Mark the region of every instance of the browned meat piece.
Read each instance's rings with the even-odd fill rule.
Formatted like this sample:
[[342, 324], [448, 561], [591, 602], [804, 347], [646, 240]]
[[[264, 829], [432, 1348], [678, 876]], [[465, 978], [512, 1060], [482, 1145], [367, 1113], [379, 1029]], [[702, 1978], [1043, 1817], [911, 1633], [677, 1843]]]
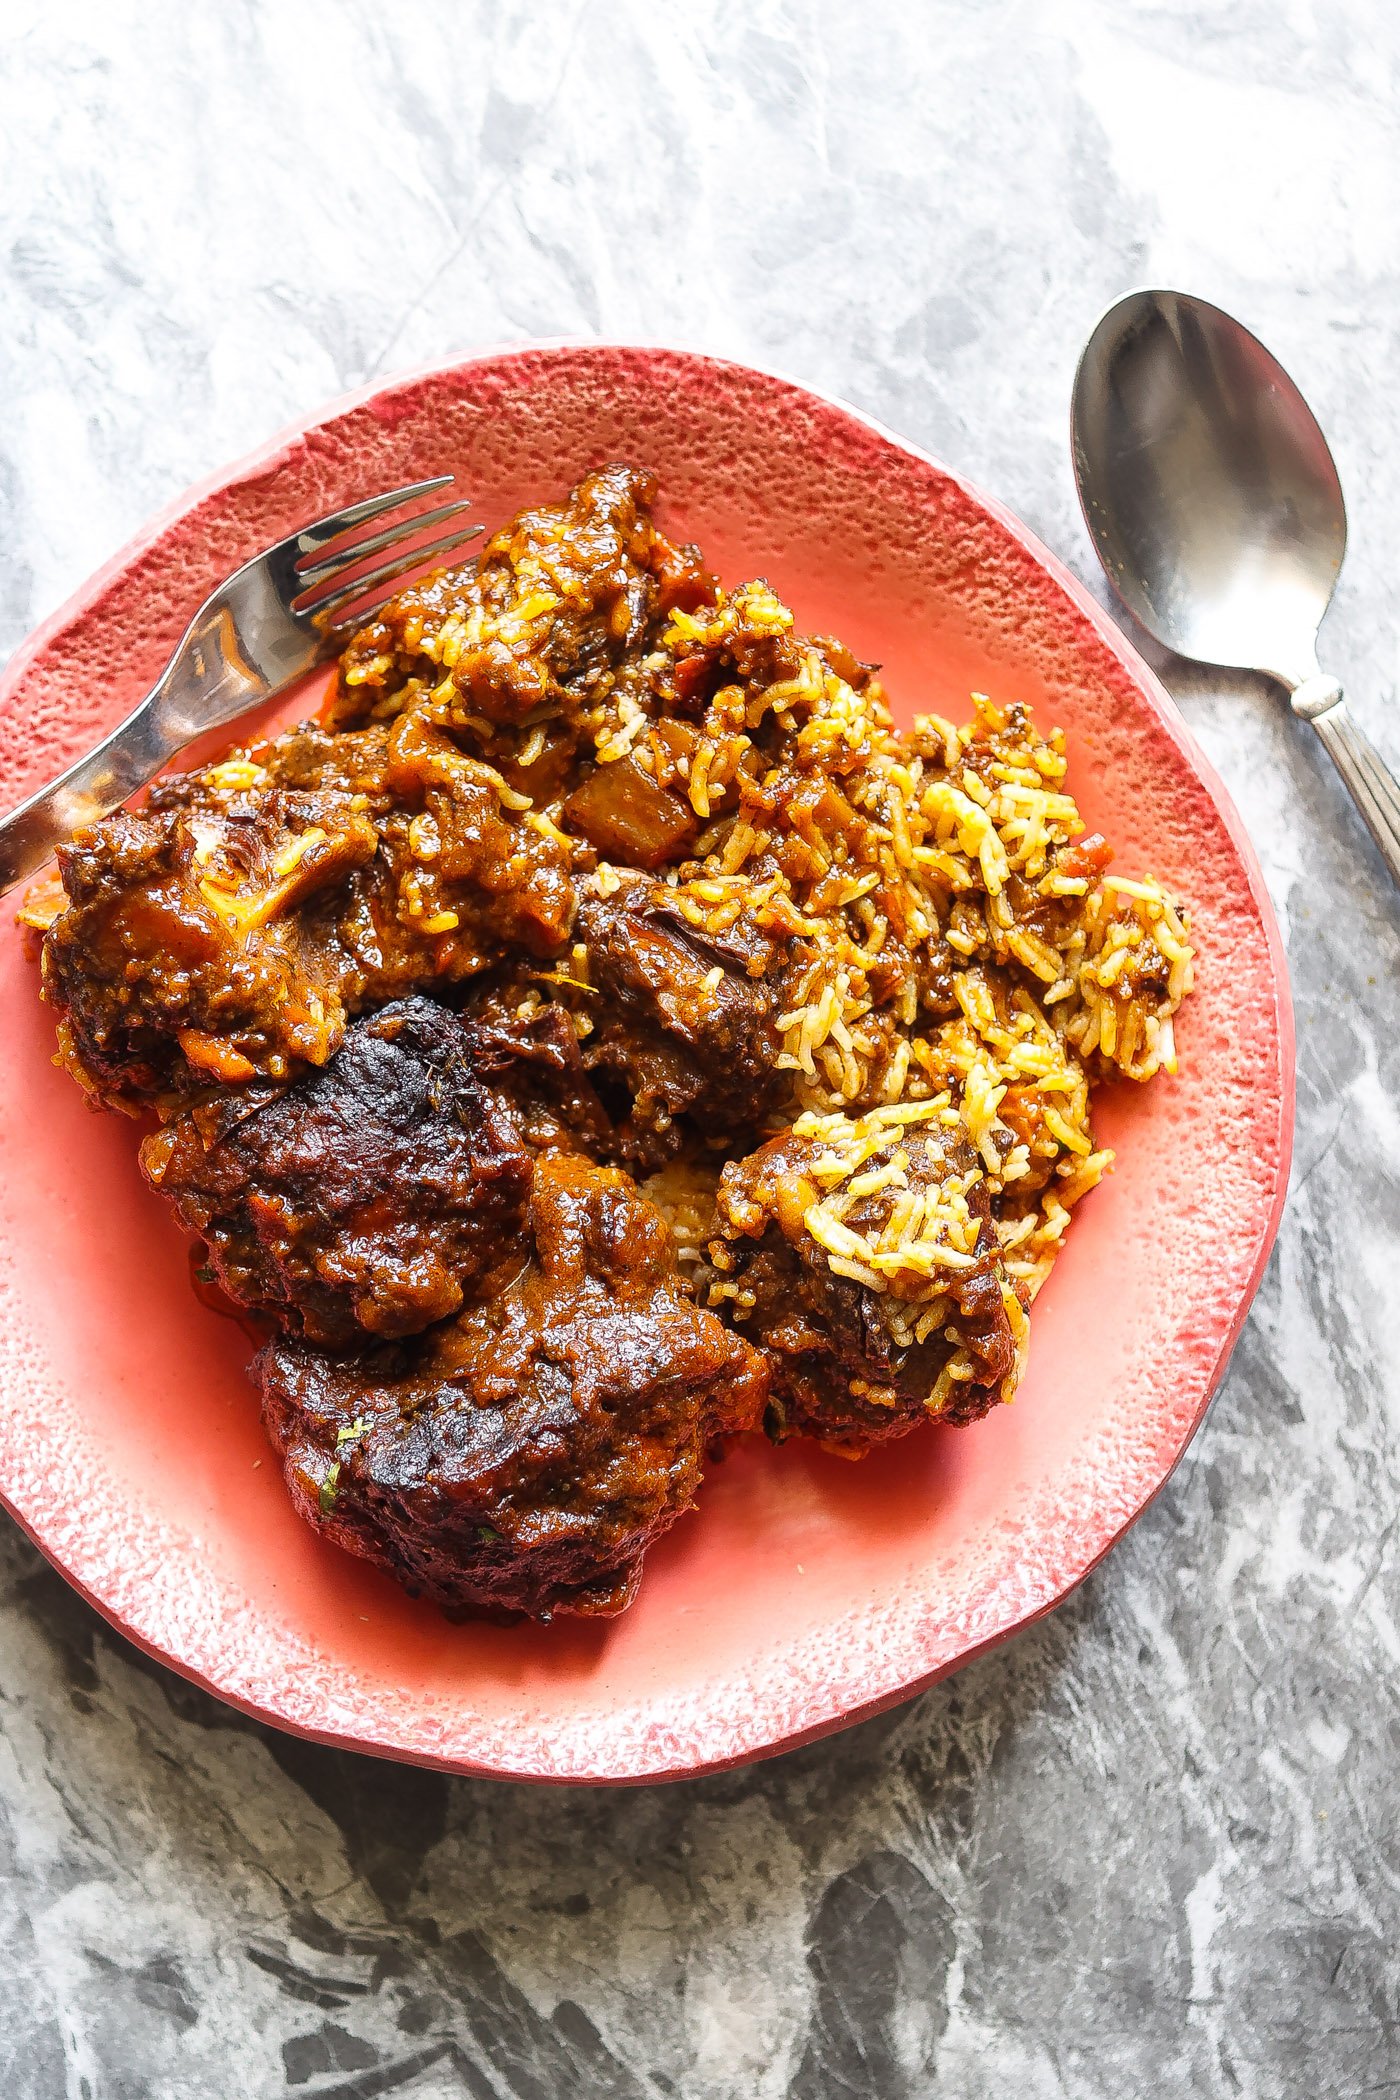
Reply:
[[575, 1027], [568, 1009], [542, 998], [538, 988], [514, 978], [489, 983], [474, 996], [465, 1014], [475, 1068], [505, 1097], [532, 1151], [577, 1151], [604, 1163], [622, 1158], [619, 1137], [585, 1068]]
[[149, 811], [176, 809], [207, 815], [238, 807], [272, 787], [289, 794], [336, 792], [353, 799], [355, 809], [368, 813], [378, 829], [395, 805], [385, 779], [389, 733], [384, 725], [332, 736], [318, 721], [309, 720], [293, 725], [274, 737], [233, 753], [222, 764], [198, 771], [168, 774], [152, 782], [144, 806]]
[[385, 777], [401, 808], [418, 813], [404, 823], [401, 844], [396, 841], [397, 911], [411, 926], [461, 938], [463, 929], [479, 927], [487, 946], [520, 948], [539, 958], [555, 953], [568, 933], [574, 908], [570, 847], [503, 804], [504, 776], [494, 767], [461, 751], [450, 735], [418, 711], [401, 715], [390, 731]]
[[142, 1095], [170, 1085], [175, 1075], [237, 1084], [262, 1074], [281, 1079], [297, 1064], [322, 1062], [338, 1039], [344, 1018], [330, 900], [377, 852], [374, 825], [341, 795], [273, 793], [226, 824], [193, 809], [117, 814], [81, 833], [57, 856], [69, 905], [49, 931], [44, 946], [45, 989], [66, 1023], [66, 1048], [90, 1084], [108, 1096]]
[[584, 1059], [607, 1101], [610, 1087], [631, 1103], [624, 1119], [632, 1157], [645, 1166], [658, 1166], [674, 1147], [669, 1136], [675, 1117], [689, 1113], [709, 1132], [759, 1122], [786, 1082], [776, 1063], [781, 1045], [773, 990], [765, 979], [777, 962], [778, 946], [741, 919], [723, 933], [692, 924], [669, 888], [635, 874], [613, 871], [609, 895], [596, 886], [581, 893], [573, 936], [586, 952], [589, 980], [601, 996], [604, 1018], [584, 1041]]
[[470, 730], [472, 718], [490, 725], [514, 725], [544, 713], [572, 714], [593, 702], [627, 657], [636, 657], [656, 624], [673, 605], [696, 605], [715, 591], [694, 549], [677, 549], [659, 533], [649, 517], [657, 486], [650, 472], [614, 464], [584, 478], [564, 503], [524, 511], [490, 539], [474, 565], [446, 571], [404, 591], [352, 641], [345, 654], [332, 718], [337, 726], [363, 721], [430, 692], [434, 718]]
[[532, 1196], [534, 1258], [505, 1290], [417, 1339], [341, 1360], [291, 1340], [274, 1342], [257, 1359], [266, 1420], [297, 1507], [332, 1539], [452, 1610], [506, 1616], [620, 1612], [635, 1593], [644, 1551], [694, 1501], [708, 1440], [757, 1425], [766, 1398], [767, 1372], [761, 1355], [682, 1294], [667, 1225], [626, 1176], [575, 1157], [547, 1155], [537, 1163]]
[[45, 991], [62, 1016], [64, 1048], [77, 1075], [106, 1099], [132, 1099], [217, 1081], [282, 1080], [333, 1055], [349, 1014], [417, 990], [444, 988], [478, 973], [512, 945], [543, 956], [559, 948], [572, 922], [573, 890], [567, 849], [501, 805], [499, 777], [412, 719], [392, 727], [333, 737], [309, 724], [202, 773], [159, 782], [145, 810], [120, 812], [83, 832], [58, 855], [69, 906], [49, 929], [44, 948]]
[[583, 1046], [583, 1063], [608, 1118], [613, 1140], [607, 1153], [641, 1175], [656, 1172], [684, 1148], [687, 1131], [682, 1119], [700, 1100], [705, 1083], [694, 1058], [674, 1040], [634, 1020], [602, 1019]]
[[287, 1089], [254, 1088], [186, 1110], [142, 1146], [142, 1164], [151, 1182], [171, 1199], [180, 1222], [204, 1240], [216, 1280], [234, 1303], [274, 1317], [315, 1341], [338, 1346], [411, 1334], [450, 1314], [496, 1273], [519, 1265], [532, 1162], [510, 1117], [471, 1067], [466, 1034], [456, 1016], [425, 998], [397, 1002], [351, 1027], [331, 1064]]
[[1026, 1315], [1002, 1268], [985, 1185], [969, 1145], [937, 1121], [906, 1125], [893, 1109], [859, 1118], [811, 1118], [724, 1170], [717, 1205], [719, 1235], [710, 1252], [721, 1279], [713, 1295], [769, 1354], [774, 1380], [769, 1425], [772, 1434], [803, 1433], [852, 1454], [902, 1434], [928, 1416], [964, 1425], [1010, 1395], [1026, 1333]]
[[701, 636], [685, 633], [678, 640], [671, 680], [675, 709], [690, 719], [701, 718], [720, 689], [734, 684], [751, 693], [797, 676], [801, 666], [801, 650], [789, 627], [775, 626], [749, 615], [754, 591], [769, 599], [767, 584], [742, 586], [728, 596], [729, 617], [720, 622], [718, 630]]
[[[334, 794], [373, 823], [378, 849], [374, 870], [351, 896], [339, 932], [341, 943], [354, 954], [370, 996], [380, 1000], [426, 980], [459, 977], [481, 967], [474, 950], [517, 944], [536, 955], [553, 954], [566, 934], [574, 911], [568, 849], [502, 802], [503, 774], [464, 753], [435, 725], [418, 718], [334, 734], [317, 722], [302, 723], [239, 758], [202, 774], [178, 775], [154, 784], [147, 807], [183, 809], [204, 820], [206, 833], [264, 798], [269, 787], [289, 794]], [[469, 958], [465, 970], [456, 960], [464, 948]], [[435, 925], [439, 918], [455, 918], [455, 926]]]
[[695, 1061], [676, 1041], [629, 1020], [591, 1019], [592, 998], [578, 1001], [589, 1030], [581, 1043], [570, 1008], [543, 998], [537, 986], [509, 978], [476, 995], [467, 1010], [475, 1064], [509, 1100], [532, 1149], [580, 1151], [600, 1162], [624, 1164], [642, 1173], [655, 1171], [675, 1157], [689, 1135], [678, 1120], [695, 1102], [700, 1081]]

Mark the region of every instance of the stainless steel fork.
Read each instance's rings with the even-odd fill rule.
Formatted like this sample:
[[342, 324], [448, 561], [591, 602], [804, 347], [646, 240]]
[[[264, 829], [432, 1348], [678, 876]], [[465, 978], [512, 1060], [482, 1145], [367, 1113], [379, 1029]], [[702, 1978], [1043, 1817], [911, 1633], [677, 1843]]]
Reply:
[[[145, 785], [194, 738], [245, 714], [339, 651], [352, 632], [392, 594], [383, 588], [421, 565], [436, 564], [482, 530], [481, 525], [457, 526], [426, 544], [412, 544], [425, 531], [455, 519], [470, 506], [465, 498], [410, 515], [390, 515], [452, 483], [446, 474], [360, 501], [303, 528], [243, 565], [205, 601], [151, 692], [101, 744], [0, 821], [0, 895], [36, 871], [73, 832], [109, 813]], [[388, 520], [377, 533], [347, 542], [346, 538], [380, 517]], [[364, 573], [349, 573], [382, 552], [390, 557]]]

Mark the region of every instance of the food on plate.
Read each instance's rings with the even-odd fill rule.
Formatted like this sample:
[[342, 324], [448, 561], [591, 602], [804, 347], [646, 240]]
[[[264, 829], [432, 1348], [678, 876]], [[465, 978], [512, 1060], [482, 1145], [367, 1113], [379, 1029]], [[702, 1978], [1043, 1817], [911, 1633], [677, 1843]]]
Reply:
[[519, 1266], [534, 1162], [513, 1118], [475, 1072], [462, 1023], [450, 1010], [421, 996], [395, 1002], [352, 1023], [336, 1056], [295, 1085], [246, 1087], [176, 1110], [141, 1146], [141, 1163], [150, 1182], [170, 1198], [181, 1224], [204, 1241], [213, 1278], [236, 1305], [267, 1314], [317, 1343], [344, 1346], [411, 1335], [457, 1311], [468, 1290], [478, 1294]]
[[653, 477], [615, 465], [501, 528], [476, 562], [409, 585], [352, 638], [321, 719], [155, 786], [143, 804], [84, 830], [59, 854], [63, 891], [41, 955], [65, 1064], [97, 1101], [156, 1118], [142, 1158], [228, 1295], [271, 1333], [257, 1360], [267, 1422], [298, 1508], [330, 1535], [451, 1609], [530, 1614], [618, 1611], [634, 1593], [645, 1546], [694, 1501], [707, 1453], [756, 1426], [854, 1457], [928, 1420], [965, 1425], [1012, 1397], [1026, 1362], [1032, 1306], [1079, 1202], [1110, 1165], [1093, 1132], [1092, 1088], [1175, 1069], [1173, 1017], [1192, 982], [1184, 912], [1151, 876], [1120, 877], [1068, 794], [1065, 743], [1021, 708], [975, 696], [964, 724], [925, 714], [897, 730], [875, 672], [832, 637], [806, 637], [766, 582], [727, 588], [655, 525]]
[[950, 1422], [972, 1421], [1011, 1391], [1024, 1363], [1028, 1318], [1002, 1256], [983, 1164], [963, 1133], [961, 1114], [941, 1095], [927, 1101], [883, 1105], [860, 1115], [806, 1113], [790, 1128], [724, 1170], [718, 1193], [718, 1239], [709, 1254], [744, 1330], [761, 1341], [771, 1365], [774, 1411], [783, 1432], [806, 1431], [857, 1451], [901, 1433], [930, 1413]]
[[708, 1442], [759, 1425], [767, 1392], [766, 1364], [756, 1347], [696, 1302], [680, 1276], [668, 1223], [624, 1172], [563, 1152], [538, 1159], [531, 1188], [528, 1259], [504, 1285], [409, 1341], [341, 1355], [286, 1337], [270, 1342], [258, 1360], [266, 1419], [296, 1505], [339, 1543], [379, 1563], [448, 1608], [494, 1614], [615, 1613], [632, 1600], [646, 1547], [693, 1503]]

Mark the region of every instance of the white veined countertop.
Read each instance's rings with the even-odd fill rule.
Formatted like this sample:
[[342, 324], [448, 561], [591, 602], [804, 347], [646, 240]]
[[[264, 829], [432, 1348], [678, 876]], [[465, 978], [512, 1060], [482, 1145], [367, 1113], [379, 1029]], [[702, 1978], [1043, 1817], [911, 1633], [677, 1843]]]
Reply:
[[[1146, 2093], [1351, 2100], [1395, 2075], [1400, 1373], [1400, 907], [1322, 754], [1264, 688], [1167, 667], [1165, 674], [1252, 826], [1291, 950], [1300, 1050], [1295, 1186], [1275, 1257], [1209, 1421], [1161, 1499], [1065, 1609], [907, 1708], [766, 1766], [673, 1788], [584, 1794], [447, 1780], [277, 1738], [139, 1659], [0, 1519], [0, 2078], [7, 2100], [309, 2094], [709, 2100], [1120, 2100]], [[1065, 415], [1076, 350], [1103, 304], [1137, 282], [1180, 284], [1237, 311], [1304, 385], [1332, 439], [1351, 509], [1351, 545], [1324, 657], [1394, 761], [1400, 542], [1400, 134], [1395, 113], [1400, 34], [1386, 0], [1279, 6], [1117, 1], [580, 0], [189, 5], [13, 4], [0, 63], [0, 654], [174, 494], [309, 408], [385, 372], [529, 334], [667, 338], [774, 366], [846, 397], [994, 491], [1097, 585], [1070, 480]]]

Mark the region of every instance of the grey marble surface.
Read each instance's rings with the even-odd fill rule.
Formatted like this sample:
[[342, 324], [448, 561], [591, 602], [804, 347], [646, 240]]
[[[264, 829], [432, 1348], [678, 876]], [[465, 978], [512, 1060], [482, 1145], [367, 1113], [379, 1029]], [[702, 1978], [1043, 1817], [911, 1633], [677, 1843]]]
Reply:
[[[245, 1722], [133, 1654], [7, 1525], [0, 1537], [0, 2092], [9, 2100], [155, 2100], [272, 2094], [837, 2100], [1335, 2096], [1400, 2092], [1396, 1326], [1400, 1234], [1400, 909], [1317, 751], [1262, 686], [1167, 674], [1239, 800], [1261, 851], [1292, 954], [1300, 1044], [1297, 1170], [1279, 1248], [1210, 1420], [1165, 1494], [1066, 1609], [908, 1708], [763, 1768], [670, 1789], [597, 1794], [454, 1782], [306, 1746]], [[9, 3], [0, 57], [0, 649], [11, 646], [157, 505], [302, 410], [375, 374], [510, 336], [591, 331], [677, 339], [775, 364], [846, 395], [997, 490], [1087, 577], [1064, 440], [1073, 355], [1100, 305], [1133, 281], [1174, 280], [1222, 300], [1258, 327], [1310, 393], [1332, 435], [1352, 508], [1352, 546], [1326, 647], [1368, 727], [1394, 756], [1400, 499], [1398, 38], [1390, 0], [1052, 0], [933, 6], [763, 0], [213, 4]]]

